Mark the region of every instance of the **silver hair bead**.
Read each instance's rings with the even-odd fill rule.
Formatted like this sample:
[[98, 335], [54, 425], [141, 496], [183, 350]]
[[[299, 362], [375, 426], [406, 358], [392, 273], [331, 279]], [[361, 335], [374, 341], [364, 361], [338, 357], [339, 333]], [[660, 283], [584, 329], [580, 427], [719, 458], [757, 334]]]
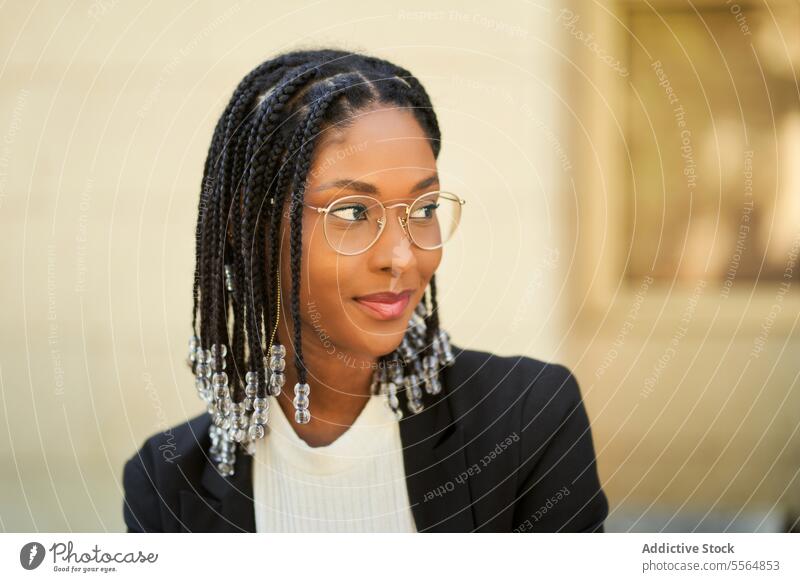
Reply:
[[194, 370], [194, 365], [196, 361], [196, 352], [199, 345], [199, 338], [195, 335], [191, 335], [189, 342], [189, 348], [188, 355], [186, 361], [190, 369]]
[[210, 360], [211, 356], [210, 350], [203, 349], [201, 346], [197, 346], [195, 353], [195, 358], [198, 363], [206, 363]]
[[228, 385], [219, 385], [214, 387], [214, 397], [219, 401], [227, 401], [230, 395], [230, 391]]
[[234, 280], [232, 268], [232, 265], [226, 264], [224, 267], [225, 275], [226, 289], [230, 292], [234, 292]]
[[224, 344], [212, 344], [210, 351], [210, 355], [215, 358], [219, 356], [223, 358], [227, 355], [227, 346]]
[[212, 345], [209, 351], [210, 356], [207, 360], [212, 369], [220, 369], [224, 370], [226, 368], [227, 364], [225, 357], [227, 354], [227, 347], [223, 344], [212, 344]]
[[285, 383], [285, 375], [283, 374], [286, 364], [285, 359], [286, 351], [285, 346], [275, 343], [269, 348], [269, 359], [265, 358], [265, 367], [268, 371], [268, 379], [269, 393], [274, 396], [279, 396]]
[[246, 401], [252, 402], [252, 399], [256, 398], [258, 393], [258, 376], [257, 372], [251, 370], [246, 373], [245, 378], [246, 381], [245, 390]]
[[222, 410], [224, 414], [229, 415], [233, 412], [233, 402], [229, 394], [222, 399]]
[[450, 344], [449, 335], [446, 331], [440, 329], [440, 341], [443, 348], [444, 356], [444, 361], [445, 365], [449, 366], [453, 364], [455, 360], [454, 356], [452, 352], [452, 348]]
[[295, 421], [299, 424], [305, 424], [310, 422], [310, 413], [308, 409], [309, 403], [310, 386], [306, 383], [301, 383], [297, 382], [294, 388], [295, 397], [293, 401], [295, 408]]
[[412, 374], [404, 378], [404, 383], [407, 395], [410, 394], [407, 405], [411, 413], [415, 414], [419, 412], [423, 409], [422, 396], [422, 392], [417, 383], [416, 375]]
[[431, 376], [431, 395], [438, 395], [441, 391], [441, 383], [438, 376]]
[[251, 421], [254, 424], [258, 424], [263, 425], [267, 424], [268, 418], [268, 407], [260, 410], [256, 411], [252, 414]]
[[394, 381], [390, 381], [387, 385], [387, 403], [389, 407], [395, 415], [401, 418], [402, 414], [399, 408], [399, 400], [397, 396], [397, 386]]
[[264, 437], [265, 433], [264, 425], [259, 424], [251, 424], [248, 430], [248, 436], [253, 440], [257, 440]]
[[278, 356], [271, 356], [269, 360], [269, 369], [275, 372], [283, 372], [285, 368], [285, 358]]
[[198, 362], [195, 367], [195, 373], [197, 377], [202, 378], [206, 378], [210, 377], [211, 372], [211, 368], [206, 363], [202, 362]]
[[226, 386], [228, 386], [228, 381], [229, 383], [228, 377], [226, 372], [222, 371], [223, 372], [216, 372], [212, 375], [211, 384], [216, 388]]
[[270, 394], [274, 396], [279, 396], [285, 383], [285, 375], [280, 372], [274, 372], [270, 374], [269, 384], [270, 390]]

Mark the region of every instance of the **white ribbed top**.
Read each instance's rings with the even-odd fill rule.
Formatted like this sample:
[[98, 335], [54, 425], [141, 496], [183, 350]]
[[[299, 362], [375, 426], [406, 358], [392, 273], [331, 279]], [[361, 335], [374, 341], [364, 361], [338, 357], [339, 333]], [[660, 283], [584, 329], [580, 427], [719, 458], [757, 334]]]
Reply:
[[256, 442], [252, 466], [256, 532], [416, 532], [406, 486], [399, 426], [383, 395], [373, 395], [352, 425], [335, 441], [323, 447], [311, 447], [299, 437], [273, 396], [269, 396], [270, 401], [267, 434]]

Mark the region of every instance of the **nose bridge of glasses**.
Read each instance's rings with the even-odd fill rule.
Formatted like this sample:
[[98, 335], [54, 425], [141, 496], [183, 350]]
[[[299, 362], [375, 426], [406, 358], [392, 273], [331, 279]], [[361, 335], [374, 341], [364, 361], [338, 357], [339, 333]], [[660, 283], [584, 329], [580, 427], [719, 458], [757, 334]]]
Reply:
[[406, 211], [397, 211], [397, 219], [400, 225], [401, 233], [401, 237], [410, 237], [407, 228], [408, 225], [406, 219], [406, 215], [411, 205], [406, 203], [395, 203], [397, 204], [387, 205], [381, 204], [384, 210], [384, 215], [382, 218], [378, 219], [380, 232], [379, 232], [378, 236], [382, 236], [386, 226], [386, 221], [387, 219], [391, 220], [388, 215], [388, 210], [400, 206], [406, 207]]
[[402, 229], [405, 231], [408, 225], [407, 220], [407, 216], [411, 206], [411, 204], [401, 202], [390, 205], [383, 205], [387, 212], [390, 209], [398, 207], [404, 207], [404, 210], [398, 210], [396, 215]]
[[412, 204], [405, 203], [399, 202], [401, 203], [397, 203], [389, 205], [383, 205], [384, 209], [387, 211], [390, 209], [398, 207], [405, 207], [405, 210], [398, 210], [397, 213], [398, 217], [404, 217], [408, 212]]

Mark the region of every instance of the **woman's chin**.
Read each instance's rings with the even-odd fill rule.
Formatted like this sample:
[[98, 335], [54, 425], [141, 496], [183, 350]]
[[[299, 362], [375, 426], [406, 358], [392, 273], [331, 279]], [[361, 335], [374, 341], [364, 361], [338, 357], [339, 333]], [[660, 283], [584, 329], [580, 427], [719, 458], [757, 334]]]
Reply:
[[390, 333], [376, 334], [375, 335], [367, 334], [365, 340], [364, 351], [376, 359], [389, 354], [396, 350], [400, 345], [404, 336], [404, 330], [394, 334]]

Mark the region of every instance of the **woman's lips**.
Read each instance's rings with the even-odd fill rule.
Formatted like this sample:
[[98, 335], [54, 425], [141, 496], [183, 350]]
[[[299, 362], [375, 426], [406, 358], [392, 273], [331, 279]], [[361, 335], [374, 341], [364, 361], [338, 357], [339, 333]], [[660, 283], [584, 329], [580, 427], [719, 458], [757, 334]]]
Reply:
[[390, 293], [381, 293], [360, 297], [354, 298], [356, 302], [364, 308], [366, 312], [377, 319], [386, 320], [396, 319], [402, 315], [406, 308], [410, 299], [411, 291], [408, 290], [398, 294]]

